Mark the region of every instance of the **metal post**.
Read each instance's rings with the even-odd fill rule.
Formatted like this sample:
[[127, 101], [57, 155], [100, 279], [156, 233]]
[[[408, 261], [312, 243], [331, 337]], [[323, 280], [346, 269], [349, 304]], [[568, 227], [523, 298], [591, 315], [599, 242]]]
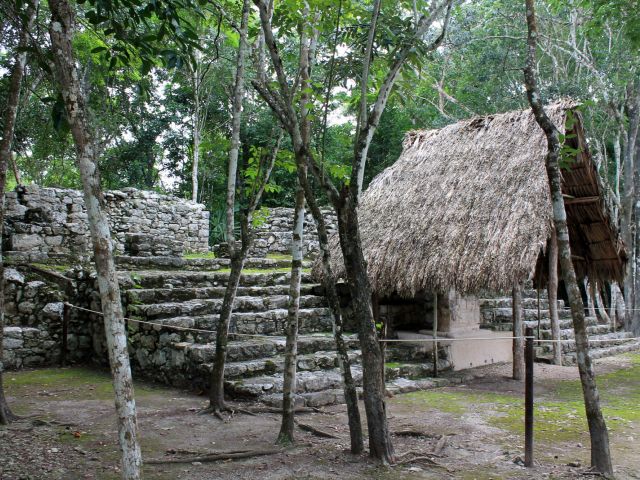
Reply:
[[434, 340], [433, 345], [433, 373], [434, 377], [438, 377], [438, 339], [437, 335], [438, 325], [438, 293], [434, 293], [433, 312], [433, 336]]
[[525, 460], [524, 462], [526, 467], [533, 467], [533, 438], [534, 412], [533, 408], [534, 404], [534, 387], [533, 380], [534, 356], [533, 329], [527, 326], [525, 333], [526, 338], [525, 347]]
[[62, 331], [62, 338], [61, 361], [60, 359], [61, 366], [66, 366], [66, 361], [68, 345], [68, 328], [70, 316], [70, 309], [69, 305], [65, 302], [63, 308]]

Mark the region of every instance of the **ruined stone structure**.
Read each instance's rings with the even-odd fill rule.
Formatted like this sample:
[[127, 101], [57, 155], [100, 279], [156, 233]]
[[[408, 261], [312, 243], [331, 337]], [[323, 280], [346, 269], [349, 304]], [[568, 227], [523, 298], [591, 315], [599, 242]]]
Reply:
[[[181, 255], [185, 252], [208, 252], [209, 216], [203, 205], [166, 195], [127, 188], [104, 193], [116, 253], [139, 255]], [[5, 233], [4, 237], [5, 251], [26, 259], [34, 259], [67, 255], [89, 257], [92, 249], [82, 191], [67, 189], [43, 188], [31, 185], [6, 193]]]
[[[268, 208], [268, 216], [258, 225], [252, 255], [256, 257], [262, 257], [268, 254], [289, 254], [292, 238], [294, 209], [285, 207]], [[316, 226], [311, 213], [306, 213], [305, 220], [303, 241], [304, 249], [304, 256], [313, 257], [319, 252], [319, 245]], [[328, 232], [332, 233], [337, 230], [337, 217], [332, 210], [322, 210]]]

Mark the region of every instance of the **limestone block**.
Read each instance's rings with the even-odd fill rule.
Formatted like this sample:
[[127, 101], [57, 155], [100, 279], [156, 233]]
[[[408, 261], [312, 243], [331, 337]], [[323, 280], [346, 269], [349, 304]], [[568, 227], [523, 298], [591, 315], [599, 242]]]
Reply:
[[21, 338], [4, 338], [3, 341], [3, 346], [5, 350], [10, 350], [15, 349], [22, 348], [24, 344], [24, 340]]
[[4, 272], [4, 277], [5, 281], [14, 283], [22, 285], [25, 281], [24, 277], [20, 272], [13, 268], [6, 268]]
[[53, 302], [45, 305], [42, 310], [42, 313], [46, 316], [53, 319], [57, 319], [61, 318], [63, 314], [64, 306], [63, 302]]
[[11, 235], [11, 249], [18, 251], [31, 251], [38, 250], [44, 246], [44, 239], [40, 235], [32, 234], [28, 234], [19, 233]]

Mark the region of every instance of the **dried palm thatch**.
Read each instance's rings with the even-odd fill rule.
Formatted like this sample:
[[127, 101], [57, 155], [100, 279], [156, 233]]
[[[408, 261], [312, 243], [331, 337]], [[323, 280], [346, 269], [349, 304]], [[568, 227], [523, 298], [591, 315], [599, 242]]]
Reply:
[[[438, 130], [409, 132], [404, 140], [403, 151], [397, 162], [377, 176], [363, 194], [358, 212], [363, 247], [373, 288], [381, 297], [391, 293], [411, 297], [422, 291], [446, 291], [454, 289], [461, 293], [509, 289], [516, 283], [533, 277], [551, 234], [552, 217], [549, 187], [545, 168], [546, 140], [529, 110], [469, 119]], [[572, 249], [578, 274], [604, 279], [621, 278], [626, 254], [609, 214], [600, 180], [585, 143], [581, 119], [574, 103], [564, 101], [551, 105], [546, 111], [564, 135], [567, 126], [566, 143], [574, 146], [568, 169], [563, 171], [563, 191], [566, 197]], [[331, 240], [334, 273], [345, 276], [337, 234]]]

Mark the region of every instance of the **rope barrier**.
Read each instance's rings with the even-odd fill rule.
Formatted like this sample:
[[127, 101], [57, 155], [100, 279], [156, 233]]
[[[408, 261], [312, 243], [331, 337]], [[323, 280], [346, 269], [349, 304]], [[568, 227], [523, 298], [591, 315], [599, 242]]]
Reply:
[[[193, 327], [186, 327], [142, 320], [133, 318], [123, 317], [124, 320], [131, 322], [148, 325], [185, 331], [189, 331], [213, 334], [217, 332], [215, 330], [201, 329]], [[102, 316], [104, 316], [103, 312], [101, 312], [78, 306], [65, 302], [68, 307]], [[255, 334], [246, 334], [229, 332], [229, 335], [248, 337], [266, 338], [273, 339], [275, 336]]]
[[[575, 342], [575, 339], [563, 339], [559, 340], [545, 339], [536, 339], [535, 337], [519, 336], [503, 336], [499, 337], [476, 337], [458, 338], [438, 337], [437, 339], [431, 338], [401, 339], [380, 339], [379, 342], [390, 343], [417, 343], [440, 342], [469, 341], [484, 341], [526, 339], [530, 338], [537, 343], [566, 343]], [[124, 320], [132, 322], [165, 328], [211, 334], [216, 332], [215, 330], [201, 329], [193, 327], [187, 327], [124, 317]], [[602, 339], [589, 339], [589, 343], [605, 342], [613, 340], [628, 341], [633, 341], [640, 340], [640, 337], [628, 337], [624, 338]], [[229, 335], [244, 337], [267, 338], [272, 340], [275, 336], [256, 334], [246, 334], [229, 332]], [[71, 308], [103, 316], [105, 315], [101, 312], [78, 306], [65, 302], [64, 304]]]

